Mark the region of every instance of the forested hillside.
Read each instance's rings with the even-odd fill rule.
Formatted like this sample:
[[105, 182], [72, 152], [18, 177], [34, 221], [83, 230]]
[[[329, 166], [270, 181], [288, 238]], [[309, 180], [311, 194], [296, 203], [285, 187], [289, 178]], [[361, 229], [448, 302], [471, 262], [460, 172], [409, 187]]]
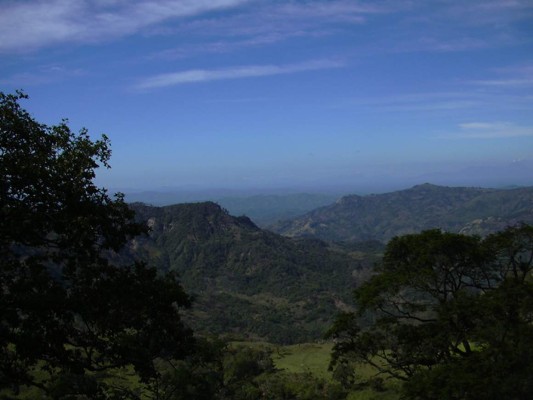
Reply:
[[420, 232], [427, 229], [439, 228], [451, 232], [484, 235], [495, 232], [520, 222], [533, 223], [533, 187], [505, 190], [462, 187], [445, 187], [428, 184], [422, 184], [410, 189], [377, 195], [360, 196], [356, 195], [345, 196], [332, 205], [317, 209], [297, 218], [272, 225], [270, 229], [278, 233], [292, 237], [310, 236], [330, 241], [348, 241], [377, 240], [385, 242], [398, 235]]
[[[290, 343], [321, 338], [336, 313], [344, 308], [353, 289], [373, 264], [373, 256], [360, 249], [352, 249], [349, 254], [330, 247], [324, 242], [314, 239], [292, 239], [259, 229], [248, 217], [234, 217], [215, 203], [206, 202], [171, 206], [158, 208], [139, 204], [132, 205], [140, 221], [146, 221], [151, 229], [150, 236], [134, 241], [131, 247], [135, 252], [162, 270], [177, 272], [186, 291], [195, 297], [192, 314], [188, 315], [195, 330], [213, 333], [232, 333], [239, 338], [259, 338], [281, 343]], [[376, 249], [371, 246], [371, 252], [376, 254]]]

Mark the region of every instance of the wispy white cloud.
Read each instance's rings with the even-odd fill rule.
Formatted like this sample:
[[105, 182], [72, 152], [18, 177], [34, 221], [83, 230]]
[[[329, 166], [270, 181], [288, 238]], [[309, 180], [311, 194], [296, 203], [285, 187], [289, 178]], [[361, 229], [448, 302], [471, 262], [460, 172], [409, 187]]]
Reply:
[[335, 30], [324, 30], [308, 31], [294, 30], [291, 32], [288, 31], [283, 33], [277, 32], [266, 33], [235, 38], [231, 35], [221, 40], [207, 41], [200, 46], [196, 44], [183, 44], [177, 47], [166, 49], [149, 55], [147, 59], [180, 59], [205, 54], [220, 54], [229, 53], [249, 48], [271, 46], [290, 39], [301, 38], [315, 38], [327, 36], [334, 34]]
[[[200, 53], [220, 53], [233, 51], [245, 48], [271, 45], [296, 38], [313, 38], [344, 34], [355, 26], [365, 24], [371, 16], [382, 15], [393, 12], [398, 8], [396, 3], [385, 0], [365, 1], [343, 0], [319, 0], [286, 2], [286, 0], [266, 0], [252, 3], [252, 6], [240, 9], [238, 12], [227, 15], [222, 18], [199, 18], [191, 19], [178, 26], [170, 27], [155, 27], [150, 33], [156, 35], [185, 35], [203, 39], [202, 46], [194, 46], [186, 44], [157, 53], [154, 57], [181, 57], [194, 56]], [[213, 41], [213, 36], [218, 39]]]
[[472, 83], [479, 85], [487, 86], [500, 87], [528, 87], [533, 86], [533, 78], [527, 78], [525, 79], [504, 79], [480, 80], [472, 81]]
[[475, 122], [468, 122], [470, 123], [465, 123], [459, 124], [459, 127], [464, 130], [481, 130], [496, 129], [500, 129], [503, 127], [507, 127], [508, 123], [497, 123]]
[[470, 25], [492, 25], [496, 24], [505, 25], [510, 22], [518, 20], [524, 20], [528, 19], [533, 11], [533, 3], [529, 0], [472, 0], [467, 2], [453, 2], [448, 9], [447, 14], [459, 19], [464, 23]]
[[513, 46], [529, 42], [531, 38], [526, 29], [516, 27], [519, 22], [527, 23], [533, 17], [533, 3], [529, 0], [471, 0], [464, 2], [451, 1], [429, 2], [425, 0], [413, 0], [408, 2], [409, 6], [404, 12], [400, 12], [397, 18], [400, 22], [392, 25], [391, 35], [386, 42], [389, 46], [389, 51], [398, 52], [461, 52], [498, 47]]
[[522, 126], [516, 125], [510, 122], [470, 122], [459, 124], [459, 132], [447, 136], [447, 138], [481, 139], [491, 139], [533, 136], [533, 126]]
[[[418, 22], [406, 38], [390, 37], [386, 47], [395, 51], [461, 51], [484, 48], [498, 42], [515, 40], [506, 28], [509, 23], [525, 17], [533, 12], [531, 1], [505, 0], [491, 1], [473, 0], [465, 3], [445, 2], [429, 6], [425, 0], [413, 0], [402, 2], [387, 0], [314, 0], [302, 1], [266, 0], [9, 0], [2, 7], [0, 15], [0, 52], [21, 52], [56, 44], [106, 41], [138, 33], [168, 35], [172, 34], [189, 35], [206, 38], [198, 48], [170, 49], [167, 53], [181, 56], [201, 51], [210, 52], [230, 51], [244, 47], [270, 45], [290, 38], [323, 35], [333, 32], [342, 33], [354, 26], [372, 22], [372, 18], [392, 13], [398, 13], [397, 24], [406, 23], [407, 18]], [[470, 31], [464, 28], [472, 25], [472, 20], [478, 25], [491, 26], [491, 33], [477, 29]], [[214, 17], [208, 13], [235, 7], [236, 12]], [[170, 23], [175, 19], [180, 19], [180, 24]], [[420, 32], [424, 32], [424, 38], [420, 38]], [[220, 38], [213, 42], [212, 37]]]
[[379, 112], [399, 112], [422, 111], [448, 111], [463, 110], [480, 106], [485, 104], [483, 99], [474, 93], [454, 92], [436, 92], [426, 93], [408, 93], [372, 98], [353, 99], [348, 102], [348, 106], [366, 110], [373, 110]]
[[80, 68], [71, 69], [59, 64], [50, 64], [46, 65], [41, 65], [29, 71], [22, 72], [18, 72], [12, 75], [0, 79], [0, 84], [16, 88], [55, 83], [69, 79], [87, 75], [87, 71]]
[[96, 1], [84, 0], [28, 0], [7, 3], [3, 5], [0, 15], [0, 52], [16, 52], [25, 51], [53, 44], [71, 42], [90, 42], [106, 40], [136, 33], [145, 28], [173, 18], [192, 16], [236, 6], [249, 2], [251, 0], [133, 0], [129, 1], [117, 0], [100, 0]]
[[392, 9], [391, 4], [383, 1], [370, 2], [339, 0], [326, 2], [320, 1], [301, 2], [303, 3], [291, 2], [282, 3], [276, 10], [275, 8], [275, 13], [284, 16], [294, 18], [317, 18], [341, 21], [341, 20], [355, 22], [360, 22], [364, 21], [365, 15], [388, 12]]
[[533, 64], [524, 65], [512, 66], [504, 68], [500, 68], [495, 70], [498, 76], [491, 79], [484, 79], [471, 81], [470, 83], [482, 86], [498, 88], [508, 88], [512, 89], [519, 88], [531, 88], [533, 85]]
[[483, 38], [467, 37], [469, 36], [451, 37], [447, 36], [443, 37], [436, 34], [435, 36], [417, 37], [412, 37], [401, 42], [397, 45], [392, 47], [390, 51], [397, 52], [434, 52], [438, 53], [471, 51], [486, 48], [492, 46], [493, 44]]
[[262, 65], [242, 66], [224, 69], [219, 69], [207, 70], [201, 69], [181, 71], [172, 73], [161, 74], [143, 79], [134, 88], [143, 90], [186, 84], [213, 81], [256, 77], [260, 77], [294, 73], [306, 71], [319, 70], [342, 67], [343, 65], [341, 62], [329, 60], [315, 60], [303, 63], [283, 65]]
[[406, 93], [392, 93], [385, 96], [352, 98], [341, 101], [332, 107], [339, 108], [349, 108], [367, 113], [401, 113], [416, 112], [447, 115], [454, 119], [461, 115], [482, 115], [511, 110], [517, 110], [521, 111], [533, 109], [533, 95], [524, 95], [520, 93], [508, 93], [484, 88], [480, 90], [464, 89], [464, 83], [461, 88], [455, 91]]
[[321, 29], [325, 26], [344, 24], [350, 25], [364, 23], [369, 16], [389, 13], [399, 8], [388, 1], [378, 0], [370, 2], [347, 0], [322, 0], [300, 1], [271, 0], [254, 3], [254, 7], [249, 7], [245, 10], [223, 19], [207, 18], [196, 20], [184, 26], [190, 31], [203, 32], [207, 27], [209, 32], [215, 31], [219, 34], [231, 36], [240, 35], [250, 35], [267, 32], [271, 33], [280, 32], [309, 31], [313, 29]]

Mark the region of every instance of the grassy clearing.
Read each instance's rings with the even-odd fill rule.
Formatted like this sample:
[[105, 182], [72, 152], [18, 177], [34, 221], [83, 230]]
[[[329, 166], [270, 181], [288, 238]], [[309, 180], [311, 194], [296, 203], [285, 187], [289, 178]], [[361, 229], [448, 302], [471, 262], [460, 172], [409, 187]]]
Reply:
[[[293, 373], [310, 373], [314, 376], [328, 380], [333, 379], [332, 374], [328, 369], [330, 361], [333, 344], [329, 343], [323, 344], [303, 344], [280, 347], [273, 354], [273, 358], [277, 367]], [[384, 382], [382, 391], [377, 391], [370, 388], [361, 389], [353, 392], [348, 395], [347, 400], [395, 400], [399, 399], [397, 382], [390, 380]], [[360, 364], [357, 368], [357, 376], [364, 380], [376, 376], [377, 370], [368, 364]]]
[[317, 377], [327, 379], [332, 379], [331, 373], [328, 369], [331, 354], [332, 344], [300, 344], [275, 348], [272, 356], [276, 367], [294, 373], [310, 373]]
[[377, 392], [371, 389], [364, 389], [352, 392], [347, 396], [346, 400], [399, 400], [399, 394], [396, 390], [392, 389], [387, 390], [382, 392]]
[[[234, 342], [233, 345], [240, 346], [247, 346], [259, 349], [268, 349], [272, 351], [272, 358], [277, 368], [292, 373], [308, 373], [318, 378], [329, 380], [333, 379], [331, 371], [328, 370], [333, 344], [329, 343], [316, 344], [312, 343], [283, 346], [275, 345], [263, 342]], [[383, 390], [377, 391], [371, 388], [363, 388], [353, 391], [347, 396], [347, 400], [399, 400], [398, 382], [392, 380], [385, 380], [383, 383]], [[376, 376], [377, 370], [368, 364], [360, 364], [357, 368], [356, 374], [362, 381]]]
[[286, 346], [277, 345], [264, 342], [233, 342], [232, 345], [237, 346], [245, 346], [257, 349], [269, 349], [272, 353], [272, 358], [277, 368], [292, 373], [310, 373], [314, 376], [328, 380], [332, 379], [331, 373], [328, 369], [332, 347], [331, 343], [319, 344], [309, 343]]

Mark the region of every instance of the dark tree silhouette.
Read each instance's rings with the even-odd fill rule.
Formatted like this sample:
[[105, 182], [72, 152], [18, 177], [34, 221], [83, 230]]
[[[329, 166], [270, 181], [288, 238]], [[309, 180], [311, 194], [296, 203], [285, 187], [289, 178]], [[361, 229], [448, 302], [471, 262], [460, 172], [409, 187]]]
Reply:
[[521, 225], [489, 236], [483, 239], [433, 230], [392, 239], [387, 246], [381, 267], [376, 275], [354, 292], [359, 312], [340, 315], [329, 334], [338, 340], [334, 347], [332, 366], [347, 384], [356, 383], [357, 362], [371, 363], [381, 374], [402, 380], [405, 398], [422, 399], [523, 399], [533, 397], [533, 351], [530, 345], [533, 340], [533, 226]]
[[131, 237], [147, 232], [146, 227], [134, 221], [134, 215], [120, 194], [113, 197], [93, 183], [98, 166], [107, 167], [111, 153], [107, 136], [93, 142], [86, 130], [73, 134], [65, 121], [55, 126], [47, 126], [39, 123], [18, 103], [27, 96], [19, 92], [14, 95], [0, 93], [0, 385], [6, 393], [15, 394], [25, 385], [55, 398], [81, 394], [94, 398], [120, 392], [109, 380], [109, 372], [126, 367], [133, 368], [140, 380], [150, 384], [159, 377], [154, 362], [160, 358], [182, 358], [190, 349], [193, 334], [180, 320], [179, 308], [189, 306], [189, 299], [173, 274], [159, 275], [156, 270], [138, 262], [131, 265], [122, 265], [119, 252]]

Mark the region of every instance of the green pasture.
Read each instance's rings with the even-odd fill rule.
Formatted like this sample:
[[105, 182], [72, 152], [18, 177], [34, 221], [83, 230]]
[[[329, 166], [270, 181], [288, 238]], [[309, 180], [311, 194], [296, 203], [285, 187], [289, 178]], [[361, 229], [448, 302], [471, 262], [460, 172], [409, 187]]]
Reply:
[[320, 378], [331, 379], [332, 375], [328, 368], [331, 356], [332, 344], [327, 343], [325, 344], [300, 344], [288, 346], [273, 347], [272, 358], [277, 368], [293, 373], [309, 373]]
[[[277, 368], [281, 369], [294, 373], [309, 373], [319, 378], [333, 379], [332, 374], [328, 369], [331, 357], [332, 343], [325, 343], [323, 344], [301, 344], [281, 347], [276, 349], [272, 356]], [[393, 381], [385, 381], [383, 391], [377, 391], [370, 388], [358, 390], [353, 392], [348, 395], [347, 400], [397, 400], [399, 396]], [[376, 375], [376, 370], [371, 366], [364, 364], [360, 364], [357, 369], [357, 375], [363, 379], [367, 379]]]
[[[332, 372], [328, 370], [333, 343], [308, 343], [285, 346], [275, 345], [263, 342], [235, 342], [231, 345], [242, 346], [247, 346], [259, 349], [269, 349], [272, 353], [272, 358], [277, 368], [292, 373], [307, 373], [321, 379], [333, 380]], [[398, 385], [396, 381], [383, 379], [383, 390], [378, 391], [371, 388], [363, 388], [355, 390], [348, 395], [346, 400], [399, 400]], [[377, 371], [372, 366], [365, 364], [360, 364], [357, 368], [357, 375], [362, 381], [376, 376]]]

